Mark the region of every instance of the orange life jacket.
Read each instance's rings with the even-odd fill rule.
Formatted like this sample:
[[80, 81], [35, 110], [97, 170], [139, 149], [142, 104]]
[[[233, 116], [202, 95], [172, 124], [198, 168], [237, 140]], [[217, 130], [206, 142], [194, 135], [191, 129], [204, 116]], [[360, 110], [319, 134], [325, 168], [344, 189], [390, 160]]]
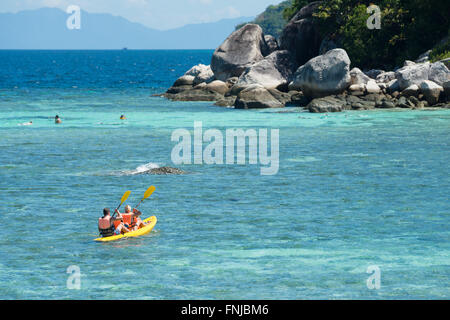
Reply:
[[[137, 222], [136, 216], [135, 218], [133, 215], [134, 214], [122, 214], [123, 219], [123, 223], [126, 225], [128, 225], [128, 228], [133, 228], [136, 226]], [[115, 221], [114, 224], [115, 228], [116, 228], [120, 225], [121, 221]]]
[[111, 225], [111, 216], [107, 216], [105, 217], [99, 218], [98, 226], [100, 234], [104, 237], [108, 237], [114, 235], [115, 227], [114, 225]]

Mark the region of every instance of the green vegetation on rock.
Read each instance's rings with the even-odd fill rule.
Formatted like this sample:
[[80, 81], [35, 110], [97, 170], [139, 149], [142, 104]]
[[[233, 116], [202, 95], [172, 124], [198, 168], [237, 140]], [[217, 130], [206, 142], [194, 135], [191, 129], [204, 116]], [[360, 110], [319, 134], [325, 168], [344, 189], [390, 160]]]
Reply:
[[[401, 65], [404, 60], [414, 60], [421, 54], [434, 46], [447, 36], [450, 25], [449, 13], [450, 9], [450, 1], [434, 0], [379, 0], [376, 4], [381, 8], [381, 29], [370, 30], [367, 26], [367, 21], [370, 15], [366, 10], [372, 1], [340, 0], [327, 0], [322, 3], [317, 13], [314, 14], [322, 36], [333, 40], [348, 52], [353, 65], [363, 68], [391, 68]], [[285, 17], [289, 17], [303, 7], [307, 1], [303, 0], [294, 0], [292, 6], [284, 11]], [[436, 48], [432, 55], [440, 58], [448, 56], [449, 47], [447, 43]]]
[[[284, 17], [284, 13], [286, 9], [291, 8], [293, 3], [292, 0], [288, 0], [284, 1], [277, 5], [272, 5], [266, 8], [266, 10], [255, 18], [255, 20], [248, 23], [252, 23], [260, 25], [266, 35], [271, 35], [279, 39], [280, 34], [287, 22]], [[236, 29], [238, 29], [245, 25], [244, 23], [237, 26]]]
[[431, 61], [434, 62], [445, 59], [450, 58], [450, 31], [449, 29], [449, 33], [446, 39], [439, 44], [431, 51], [430, 56]]

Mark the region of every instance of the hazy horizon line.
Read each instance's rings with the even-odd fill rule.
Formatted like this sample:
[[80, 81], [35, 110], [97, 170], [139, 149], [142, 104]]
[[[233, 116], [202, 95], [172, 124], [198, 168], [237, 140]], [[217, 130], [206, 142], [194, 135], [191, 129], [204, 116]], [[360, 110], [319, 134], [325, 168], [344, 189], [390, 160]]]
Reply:
[[[132, 23], [140, 25], [150, 30], [161, 31], [159, 32], [171, 31], [183, 28], [191, 25], [212, 24], [217, 23], [221, 21], [232, 20], [244, 19], [249, 19], [249, 22], [256, 18], [253, 16], [243, 16], [232, 18], [223, 18], [218, 20], [207, 22], [200, 22], [196, 23], [194, 22], [186, 24], [182, 26], [177, 27], [168, 29], [159, 29], [147, 26], [140, 22], [133, 21], [121, 15], [117, 15], [109, 13], [103, 12], [90, 12], [81, 8], [81, 11], [91, 15], [108, 15], [114, 17], [118, 17], [126, 20]], [[27, 9], [14, 12], [8, 11], [0, 11], [0, 14], [19, 14], [23, 12], [29, 12], [38, 11], [44, 9], [52, 9], [60, 11], [66, 13], [65, 11], [57, 7], [42, 7], [34, 9]]]

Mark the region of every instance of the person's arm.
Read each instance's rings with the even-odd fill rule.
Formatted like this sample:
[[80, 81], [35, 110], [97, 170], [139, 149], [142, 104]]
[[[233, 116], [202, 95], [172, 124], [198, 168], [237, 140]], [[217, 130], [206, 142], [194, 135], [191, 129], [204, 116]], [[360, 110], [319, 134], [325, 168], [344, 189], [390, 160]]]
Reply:
[[117, 216], [113, 217], [111, 220], [113, 221], [122, 220], [123, 218], [122, 214], [117, 210], [115, 211], [117, 214]]

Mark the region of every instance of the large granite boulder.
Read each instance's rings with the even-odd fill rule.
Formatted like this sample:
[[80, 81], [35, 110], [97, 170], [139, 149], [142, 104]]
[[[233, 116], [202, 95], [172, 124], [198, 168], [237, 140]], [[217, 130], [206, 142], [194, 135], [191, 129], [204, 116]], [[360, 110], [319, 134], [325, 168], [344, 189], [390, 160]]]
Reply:
[[444, 63], [440, 62], [435, 62], [437, 63], [432, 63], [429, 70], [429, 75], [428, 80], [430, 80], [441, 86], [445, 83], [445, 82], [450, 81], [450, 72], [449, 70]]
[[439, 98], [441, 93], [444, 91], [443, 87], [433, 82], [433, 81], [426, 80], [422, 82], [421, 82], [419, 86], [421, 92], [424, 96], [424, 97], [430, 106], [434, 105], [439, 102]]
[[289, 22], [283, 30], [280, 39], [280, 48], [283, 50], [290, 50], [296, 58], [298, 65], [302, 65], [310, 59], [318, 55], [322, 41], [318, 28], [314, 21], [312, 16], [317, 10], [322, 1], [317, 1], [309, 4], [301, 9]]
[[234, 105], [236, 109], [264, 108], [281, 108], [285, 105], [278, 100], [266, 89], [260, 85], [253, 85], [241, 91], [238, 95]]
[[234, 32], [216, 49], [213, 55], [211, 63], [211, 68], [214, 73], [216, 79], [224, 81], [232, 77], [239, 77], [248, 67], [261, 60], [270, 52], [269, 48], [264, 38], [264, 34], [262, 29], [259, 25], [253, 24], [248, 24]]
[[401, 90], [403, 90], [413, 85], [419, 85], [423, 80], [428, 80], [429, 76], [430, 67], [430, 63], [426, 62], [427, 63], [416, 64], [404, 67], [396, 71], [395, 75]]
[[268, 89], [273, 89], [285, 86], [287, 87], [288, 83], [292, 80], [293, 73], [295, 72], [296, 65], [295, 60], [289, 51], [283, 50], [285, 51], [276, 51], [271, 54], [247, 69], [240, 77], [236, 85], [237, 87], [244, 88], [253, 84], [259, 84]]
[[300, 67], [294, 75], [294, 79], [289, 86], [290, 89], [301, 91], [308, 97], [315, 98], [323, 97], [344, 92], [351, 84], [351, 78], [349, 70], [350, 64], [350, 60], [345, 50], [341, 49], [333, 49], [325, 54], [314, 58], [310, 60], [304, 65]]

